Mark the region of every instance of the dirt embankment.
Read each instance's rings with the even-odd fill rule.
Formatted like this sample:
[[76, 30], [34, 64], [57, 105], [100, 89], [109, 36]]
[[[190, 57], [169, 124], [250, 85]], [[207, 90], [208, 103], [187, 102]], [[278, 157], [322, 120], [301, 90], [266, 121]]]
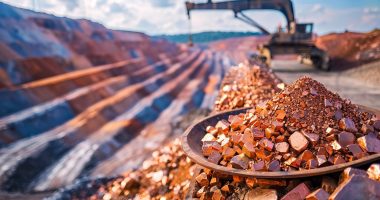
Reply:
[[357, 67], [361, 65], [380, 60], [380, 30], [377, 29], [370, 32], [366, 33], [344, 32], [346, 33], [333, 33], [322, 36], [317, 38], [316, 43], [317, 46], [327, 51], [330, 57], [330, 63], [335, 70], [342, 70], [349, 69]]

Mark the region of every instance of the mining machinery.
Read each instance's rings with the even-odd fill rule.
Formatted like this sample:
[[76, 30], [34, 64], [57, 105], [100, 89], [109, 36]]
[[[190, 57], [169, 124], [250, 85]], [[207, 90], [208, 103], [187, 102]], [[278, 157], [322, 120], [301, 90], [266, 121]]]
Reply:
[[[315, 45], [313, 39], [313, 23], [296, 23], [292, 0], [244, 0], [222, 1], [214, 2], [211, 0], [206, 1], [208, 2], [200, 3], [186, 2], [187, 14], [190, 21], [191, 11], [198, 10], [229, 10], [233, 11], [234, 17], [258, 29], [265, 35], [270, 35], [270, 39], [269, 42], [258, 48], [261, 59], [270, 66], [270, 62], [274, 55], [295, 54], [300, 55], [303, 61], [305, 59], [310, 61], [316, 67], [323, 70], [329, 70], [328, 60], [329, 61], [327, 53]], [[249, 10], [275, 10], [281, 12], [285, 17], [287, 22], [285, 30], [280, 28], [278, 31], [272, 34], [253, 19], [248, 16], [244, 12]], [[191, 40], [191, 32], [189, 37]]]

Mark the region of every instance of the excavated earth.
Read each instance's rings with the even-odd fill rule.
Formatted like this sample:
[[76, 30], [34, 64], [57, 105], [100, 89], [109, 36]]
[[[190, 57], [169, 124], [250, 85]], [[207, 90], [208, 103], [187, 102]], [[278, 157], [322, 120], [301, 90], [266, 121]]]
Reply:
[[[165, 197], [169, 199], [182, 199], [192, 190], [191, 177], [198, 172], [192, 162], [185, 157], [176, 138], [192, 123], [201, 117], [217, 111], [252, 105], [269, 98], [281, 82], [290, 83], [302, 75], [307, 74], [325, 84], [327, 88], [356, 103], [379, 108], [380, 88], [376, 78], [367, 78], [379, 73], [379, 31], [363, 34], [350, 33], [329, 35], [316, 42], [327, 50], [331, 55], [335, 55], [331, 44], [342, 38], [336, 45], [352, 46], [355, 52], [347, 51], [344, 58], [356, 58], [335, 61], [353, 69], [345, 72], [335, 71], [331, 73], [321, 72], [292, 60], [274, 61], [272, 70], [256, 71], [245, 83], [236, 83], [244, 75], [241, 70], [229, 70], [233, 64], [239, 63], [255, 52], [256, 46], [267, 41], [267, 37], [254, 37], [234, 39], [212, 43], [207, 49], [174, 44], [161, 40], [153, 39], [142, 33], [110, 30], [99, 24], [86, 20], [74, 20], [12, 7], [0, 1], [0, 199], [39, 199], [49, 196], [53, 199], [90, 198], [106, 198], [115, 197], [129, 190], [124, 189], [131, 177], [140, 177], [134, 180], [142, 182], [134, 194], [140, 197]], [[223, 96], [224, 92], [217, 92], [222, 85], [247, 86], [252, 81], [257, 81], [248, 86], [257, 88], [251, 94], [248, 87], [238, 92], [231, 90], [233, 96], [242, 99], [243, 103]], [[162, 156], [166, 159], [167, 166], [160, 164]], [[219, 106], [222, 98], [229, 106]], [[341, 42], [352, 38], [352, 42], [347, 43]], [[167, 181], [156, 181], [166, 176]], [[365, 68], [356, 67], [366, 63]], [[366, 45], [355, 48], [362, 43]]]

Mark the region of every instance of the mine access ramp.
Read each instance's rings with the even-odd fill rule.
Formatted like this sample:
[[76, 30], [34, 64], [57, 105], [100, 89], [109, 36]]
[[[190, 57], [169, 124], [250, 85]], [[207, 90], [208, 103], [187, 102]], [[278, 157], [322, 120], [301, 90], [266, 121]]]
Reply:
[[[302, 60], [306, 59], [310, 60], [315, 67], [326, 71], [330, 69], [328, 63], [329, 59], [327, 53], [321, 49], [315, 46], [313, 39], [313, 23], [296, 23], [294, 12], [293, 4], [291, 0], [239, 0], [215, 2], [208, 0], [206, 3], [200, 3], [186, 2], [187, 13], [190, 20], [190, 13], [194, 10], [229, 10], [233, 11], [235, 18], [236, 18], [258, 29], [265, 35], [270, 35], [271, 37], [268, 43], [258, 48], [261, 59], [270, 66], [271, 59], [276, 55], [293, 54], [301, 55]], [[287, 25], [285, 29], [280, 29], [276, 32], [272, 34], [262, 26], [243, 12], [249, 10], [275, 10], [280, 12], [286, 17]]]

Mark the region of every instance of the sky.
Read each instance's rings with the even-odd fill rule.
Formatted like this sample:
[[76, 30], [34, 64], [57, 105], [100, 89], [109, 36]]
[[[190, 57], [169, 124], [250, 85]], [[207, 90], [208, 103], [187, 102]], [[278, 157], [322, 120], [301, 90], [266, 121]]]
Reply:
[[[73, 18], [85, 18], [102, 24], [111, 29], [140, 31], [151, 35], [164, 34], [189, 33], [190, 28], [193, 33], [205, 31], [256, 31], [258, 30], [234, 18], [232, 11], [197, 11], [192, 13], [192, 18], [191, 22], [187, 19], [186, 10], [184, 4], [185, 0], [44, 0], [0, 0], [1, 1], [15, 6], [34, 10], [51, 14]], [[318, 34], [324, 34], [332, 32], [341, 32], [346, 30], [364, 32], [370, 31], [376, 28], [380, 28], [380, 0], [293, 0], [296, 18], [298, 22], [314, 22], [314, 31]], [[270, 31], [274, 31], [278, 25], [284, 26], [286, 23], [284, 16], [279, 12], [275, 11], [256, 11], [248, 11], [245, 13], [254, 19]], [[205, 2], [208, 0], [195, 0], [192, 2]]]

